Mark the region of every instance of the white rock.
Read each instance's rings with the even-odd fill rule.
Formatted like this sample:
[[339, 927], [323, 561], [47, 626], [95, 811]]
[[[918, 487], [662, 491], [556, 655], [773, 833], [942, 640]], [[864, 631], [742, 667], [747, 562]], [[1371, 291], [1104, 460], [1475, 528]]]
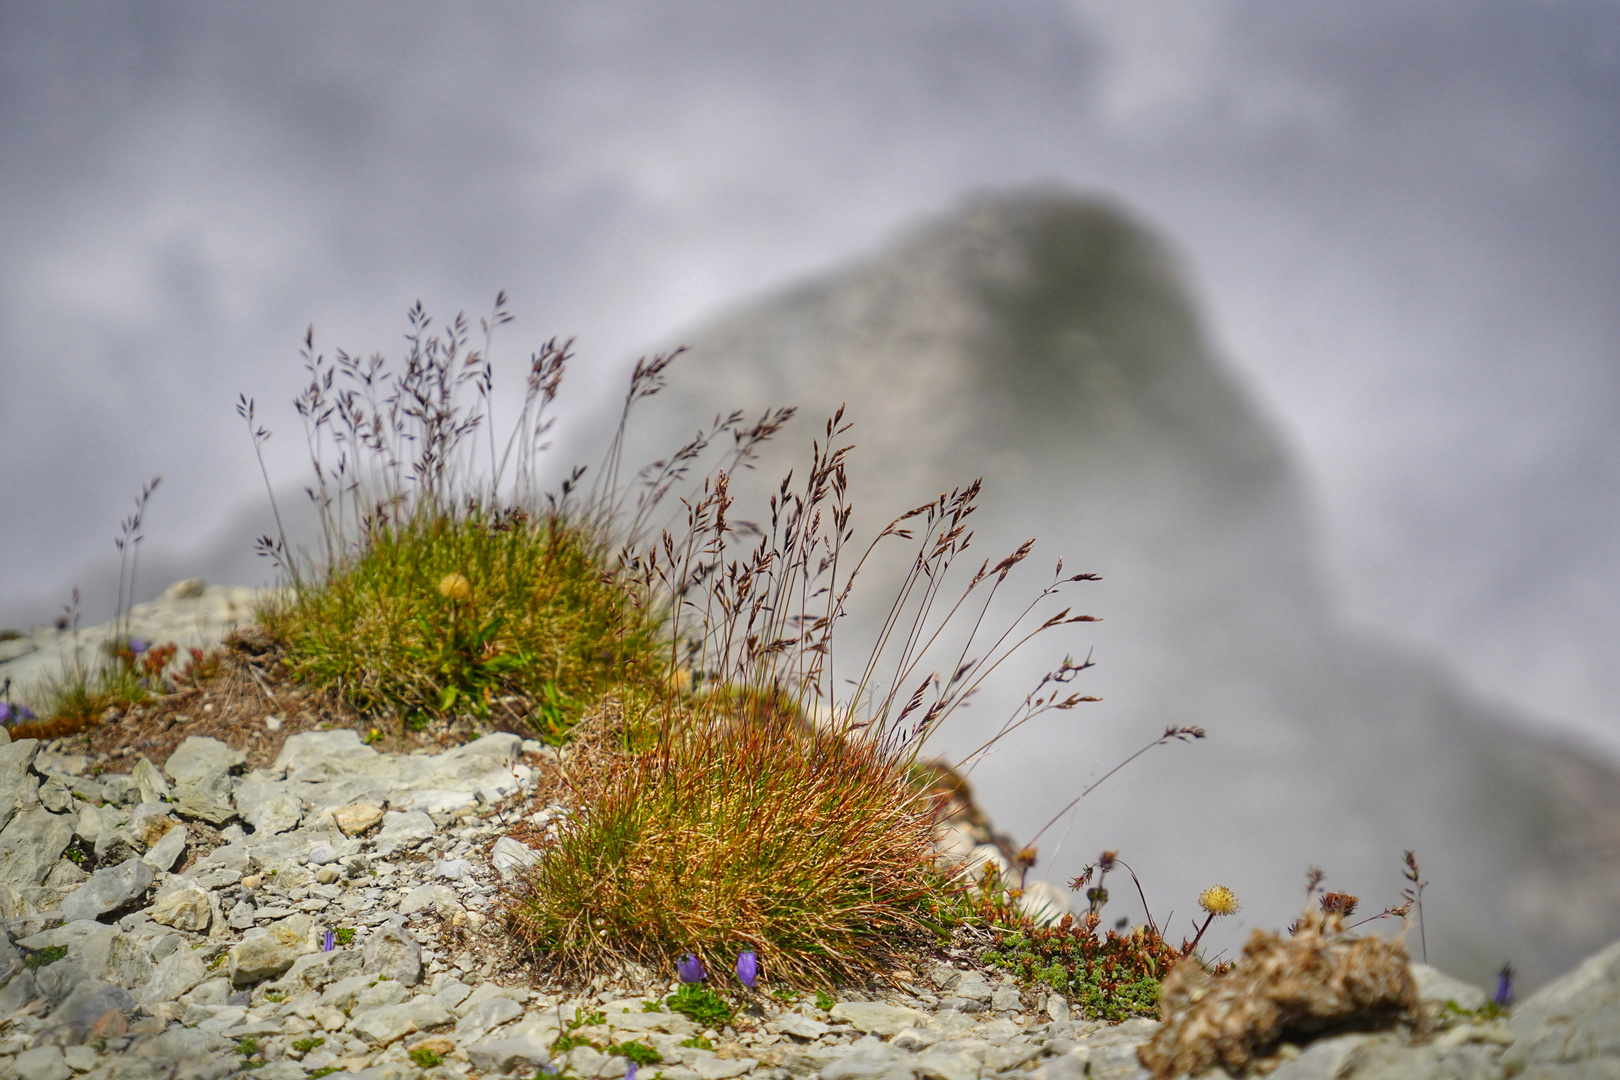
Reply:
[[193, 932], [207, 930], [211, 916], [211, 909], [208, 892], [196, 887], [181, 887], [161, 893], [149, 911], [153, 921], [184, 931]]
[[877, 1002], [840, 1002], [834, 1006], [830, 1013], [834, 1019], [846, 1021], [864, 1033], [885, 1036], [894, 1035], [904, 1028], [921, 1025], [923, 1016], [914, 1010]]
[[201, 983], [207, 976], [206, 966], [196, 950], [183, 945], [161, 960], [155, 970], [143, 986], [135, 988], [137, 1000], [148, 1005], [175, 1000]]
[[189, 784], [206, 790], [217, 774], [228, 774], [239, 771], [245, 764], [245, 756], [217, 739], [200, 736], [190, 736], [179, 745], [166, 761], [164, 771], [176, 784]]
[[141, 858], [155, 871], [165, 873], [171, 870], [184, 854], [188, 843], [188, 830], [183, 826], [177, 826], [168, 830]]
[[138, 858], [132, 858], [114, 867], [98, 870], [82, 885], [63, 901], [61, 906], [62, 918], [68, 922], [94, 918], [127, 906], [143, 896], [154, 880], [153, 870]]
[[256, 835], [273, 835], [289, 831], [297, 827], [303, 816], [301, 801], [285, 785], [271, 781], [263, 773], [255, 772], [245, 777], [237, 784], [234, 794], [235, 804], [243, 819], [254, 828]]
[[529, 847], [510, 837], [501, 837], [493, 846], [491, 853], [491, 863], [503, 880], [511, 880], [520, 868], [535, 864], [539, 859], [539, 855]]
[[505, 1073], [519, 1067], [525, 1072], [550, 1063], [549, 1043], [531, 1036], [514, 1036], [504, 1038], [483, 1040], [464, 1048], [474, 1068], [486, 1074]]
[[777, 1021], [778, 1027], [782, 1033], [809, 1040], [820, 1038], [831, 1030], [829, 1025], [797, 1013], [788, 1012], [783, 1014]]
[[471, 880], [472, 863], [468, 860], [463, 858], [438, 861], [434, 869], [434, 877], [454, 881]]
[[313, 783], [353, 777], [373, 772], [380, 756], [375, 749], [362, 743], [357, 732], [349, 729], [302, 732], [288, 737], [271, 770], [272, 774], [284, 774], [290, 780]]
[[453, 1018], [451, 1013], [428, 997], [419, 997], [407, 1002], [356, 1012], [348, 1027], [362, 1038], [379, 1045], [387, 1045], [412, 1032], [449, 1023]]
[[1420, 1001], [1431, 1002], [1442, 1006], [1448, 1002], [1455, 1002], [1458, 1007], [1467, 1011], [1475, 1011], [1484, 1007], [1488, 999], [1483, 989], [1450, 976], [1429, 965], [1421, 963], [1411, 963], [1410, 968], [1417, 988]]

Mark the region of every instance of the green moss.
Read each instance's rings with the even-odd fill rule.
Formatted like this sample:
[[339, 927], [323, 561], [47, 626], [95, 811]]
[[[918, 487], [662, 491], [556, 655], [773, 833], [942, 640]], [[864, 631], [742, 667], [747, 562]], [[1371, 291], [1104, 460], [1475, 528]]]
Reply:
[[54, 945], [28, 954], [23, 961], [30, 970], [37, 970], [64, 958], [68, 953], [67, 945]]
[[1064, 995], [1089, 1018], [1115, 1023], [1136, 1016], [1158, 1016], [1161, 980], [1182, 957], [1182, 951], [1168, 945], [1148, 926], [1123, 934], [1112, 931], [1099, 935], [1089, 921], [1075, 922], [1069, 916], [1058, 926], [1040, 927], [1012, 913], [1003, 913], [989, 920], [995, 944], [982, 955], [985, 963], [1013, 973], [1021, 982], [1046, 986]]

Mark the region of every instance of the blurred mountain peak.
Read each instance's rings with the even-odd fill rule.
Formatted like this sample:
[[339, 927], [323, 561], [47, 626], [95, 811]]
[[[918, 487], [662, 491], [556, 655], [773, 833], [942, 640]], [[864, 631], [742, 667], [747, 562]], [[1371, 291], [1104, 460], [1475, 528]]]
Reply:
[[[858, 262], [732, 310], [681, 338], [691, 349], [644, 434], [649, 455], [673, 445], [696, 417], [789, 404], [801, 407], [797, 434], [778, 441], [737, 485], [741, 517], [801, 456], [840, 404], [852, 422], [851, 494], [867, 536], [893, 515], [981, 475], [984, 507], [974, 521], [983, 558], [1038, 535], [1044, 565], [1061, 552], [1068, 568], [1104, 576], [1085, 602], [1106, 620], [1076, 648], [1095, 647], [1103, 704], [1074, 723], [1015, 737], [974, 776], [987, 809], [1014, 835], [1027, 836], [1093, 776], [1163, 727], [1195, 722], [1211, 729], [1209, 743], [1144, 758], [1083, 804], [1066, 848], [1043, 867], [1056, 882], [1107, 846], [1131, 851], [1157, 884], [1156, 908], [1187, 911], [1197, 890], [1218, 879], [1238, 889], [1252, 925], [1282, 926], [1295, 916], [1306, 867], [1326, 866], [1334, 888], [1363, 896], [1368, 911], [1399, 903], [1401, 853], [1415, 848], [1429, 880], [1426, 934], [1431, 961], [1483, 982], [1509, 957], [1531, 986], [1620, 934], [1620, 805], [1602, 793], [1620, 789], [1614, 769], [1575, 749], [1541, 740], [1530, 721], [1479, 701], [1438, 665], [1343, 625], [1322, 580], [1308, 493], [1283, 441], [1209, 342], [1185, 277], [1167, 245], [1118, 206], [1054, 187], [979, 192]], [[975, 723], [999, 723], [1002, 711], [988, 706]], [[1031, 684], [1044, 666], [1020, 670]]]

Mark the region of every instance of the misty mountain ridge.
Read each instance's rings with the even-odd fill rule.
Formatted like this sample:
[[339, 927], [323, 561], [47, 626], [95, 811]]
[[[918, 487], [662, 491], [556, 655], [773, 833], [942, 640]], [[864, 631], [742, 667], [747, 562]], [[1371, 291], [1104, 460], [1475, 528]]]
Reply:
[[[789, 403], [801, 407], [796, 431], [768, 446], [754, 471], [736, 480], [739, 517], [749, 516], [842, 404], [851, 423], [850, 495], [866, 537], [896, 514], [982, 475], [973, 565], [1038, 536], [1031, 589], [1061, 553], [1067, 570], [1097, 572], [1104, 580], [1069, 599], [1106, 621], [1073, 636], [1070, 651], [1095, 647], [1096, 666], [1074, 688], [1106, 700], [1014, 734], [973, 773], [983, 803], [1001, 828], [1025, 840], [1091, 779], [1170, 725], [1206, 726], [1208, 741], [1154, 750], [1084, 800], [1058, 853], [1061, 825], [1043, 837], [1040, 876], [1064, 882], [1105, 848], [1116, 848], [1143, 876], [1155, 917], [1189, 912], [1198, 890], [1217, 881], [1236, 888], [1246, 907], [1216, 944], [1235, 954], [1249, 925], [1282, 926], [1296, 915], [1307, 866], [1324, 867], [1330, 888], [1361, 895], [1366, 914], [1400, 901], [1402, 851], [1415, 849], [1430, 885], [1424, 897], [1430, 960], [1482, 982], [1509, 959], [1529, 982], [1542, 982], [1620, 932], [1620, 778], [1604, 763], [1531, 734], [1531, 722], [1475, 700], [1438, 668], [1340, 622], [1324, 585], [1306, 492], [1279, 437], [1210, 348], [1180, 271], [1160, 243], [1118, 209], [1056, 190], [983, 194], [862, 263], [743, 307], [677, 339], [690, 347], [658, 408], [665, 425], [638, 418], [647, 455], [676, 443], [696, 416]], [[981, 712], [941, 735], [945, 756], [970, 751], [1004, 714], [980, 701]], [[1033, 654], [996, 686], [1006, 704], [1014, 703], [1056, 659]], [[1117, 888], [1114, 915], [1141, 908]], [[882, 578], [867, 593], [887, 602]]]

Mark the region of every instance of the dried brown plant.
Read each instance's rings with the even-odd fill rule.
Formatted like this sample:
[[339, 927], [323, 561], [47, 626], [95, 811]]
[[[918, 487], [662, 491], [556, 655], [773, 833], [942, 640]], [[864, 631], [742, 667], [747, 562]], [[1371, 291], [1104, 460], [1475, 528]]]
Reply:
[[1300, 1043], [1335, 1032], [1380, 1030], [1419, 1023], [1417, 990], [1402, 941], [1347, 934], [1340, 913], [1306, 910], [1291, 937], [1254, 929], [1239, 961], [1225, 975], [1210, 975], [1194, 956], [1174, 966], [1161, 985], [1162, 1025], [1151, 1041], [1138, 1049], [1139, 1062], [1161, 1080], [1175, 1075], [1203, 1073], [1218, 1066], [1236, 1077], [1271, 1066], [1282, 1043]]

